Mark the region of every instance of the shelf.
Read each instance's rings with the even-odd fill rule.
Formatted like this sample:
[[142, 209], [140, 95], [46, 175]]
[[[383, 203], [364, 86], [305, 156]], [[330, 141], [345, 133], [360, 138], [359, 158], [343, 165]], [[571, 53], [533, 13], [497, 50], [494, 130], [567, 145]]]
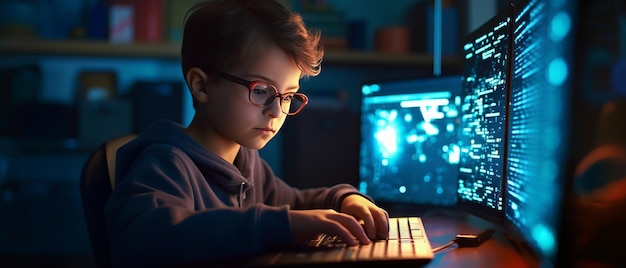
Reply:
[[76, 56], [95, 56], [118, 57], [147, 57], [170, 58], [174, 59], [179, 57], [180, 50], [178, 46], [169, 44], [116, 44], [105, 42], [71, 40], [73, 41], [44, 41], [36, 39], [23, 39], [21, 40], [0, 40], [0, 54], [7, 54], [11, 55], [20, 54], [47, 55]]
[[[180, 52], [180, 44], [116, 44], [104, 42], [77, 40], [65, 41], [44, 41], [35, 39], [9, 40], [0, 40], [0, 55], [13, 55], [20, 54], [43, 55], [80, 56], [111, 57], [147, 57], [154, 58], [175, 59], [179, 58]], [[366, 65], [388, 65], [401, 66], [432, 67], [433, 63], [433, 59], [431, 55], [424, 53], [420, 54], [416, 53], [407, 54], [389, 53], [377, 53], [368, 51], [326, 50], [324, 59], [324, 63], [335, 64]], [[455, 57], [442, 57], [442, 65], [456, 65], [459, 60]]]

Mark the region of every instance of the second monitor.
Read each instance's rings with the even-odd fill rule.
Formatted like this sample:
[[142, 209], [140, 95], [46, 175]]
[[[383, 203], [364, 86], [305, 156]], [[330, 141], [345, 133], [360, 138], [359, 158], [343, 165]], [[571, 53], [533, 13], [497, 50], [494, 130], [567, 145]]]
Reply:
[[362, 85], [361, 100], [361, 136], [359, 157], [360, 191], [371, 196], [376, 200], [395, 204], [452, 205], [456, 203], [456, 187], [459, 152], [457, 144], [457, 131], [459, 119], [460, 92], [462, 76], [445, 76], [441, 77], [418, 78], [366, 83]]

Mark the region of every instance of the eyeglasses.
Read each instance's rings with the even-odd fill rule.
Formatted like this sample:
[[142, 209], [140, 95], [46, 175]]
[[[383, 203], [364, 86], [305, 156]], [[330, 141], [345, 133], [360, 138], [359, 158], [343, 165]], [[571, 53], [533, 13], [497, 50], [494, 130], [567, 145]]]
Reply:
[[249, 89], [249, 101], [259, 107], [266, 107], [272, 104], [276, 98], [280, 98], [280, 106], [283, 113], [287, 115], [294, 115], [300, 112], [308, 102], [308, 97], [301, 93], [296, 93], [292, 92], [288, 93], [279, 93], [275, 86], [263, 81], [249, 81], [226, 73], [217, 71], [217, 73], [226, 79], [232, 82], [237, 83], [246, 87]]

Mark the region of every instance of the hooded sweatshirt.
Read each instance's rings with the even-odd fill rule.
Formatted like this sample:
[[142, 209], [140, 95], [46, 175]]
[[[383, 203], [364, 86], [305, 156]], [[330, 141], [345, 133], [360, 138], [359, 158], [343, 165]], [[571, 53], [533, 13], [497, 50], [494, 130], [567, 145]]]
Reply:
[[259, 156], [258, 151], [242, 147], [232, 164], [206, 149], [185, 133], [182, 126], [171, 121], [162, 120], [154, 123], [134, 140], [123, 146], [117, 151], [116, 172], [116, 186], [107, 203], [105, 214], [111, 245], [112, 262], [116, 266], [166, 266], [205, 262], [251, 256], [262, 251], [288, 245], [294, 242], [288, 215], [288, 209], [307, 209], [330, 208], [338, 211], [344, 196], [360, 193], [349, 184], [302, 190], [291, 187], [275, 175], [267, 163]]

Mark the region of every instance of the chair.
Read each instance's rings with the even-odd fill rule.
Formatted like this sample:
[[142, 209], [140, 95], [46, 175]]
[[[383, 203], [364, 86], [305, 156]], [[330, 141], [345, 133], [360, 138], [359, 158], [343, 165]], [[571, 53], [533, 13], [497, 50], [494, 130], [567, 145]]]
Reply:
[[104, 213], [107, 200], [112, 191], [115, 187], [115, 163], [116, 153], [119, 148], [136, 137], [136, 135], [126, 135], [106, 141], [91, 154], [85, 163], [82, 170], [80, 181], [80, 187], [83, 209], [93, 253], [97, 267], [111, 267], [109, 242]]

